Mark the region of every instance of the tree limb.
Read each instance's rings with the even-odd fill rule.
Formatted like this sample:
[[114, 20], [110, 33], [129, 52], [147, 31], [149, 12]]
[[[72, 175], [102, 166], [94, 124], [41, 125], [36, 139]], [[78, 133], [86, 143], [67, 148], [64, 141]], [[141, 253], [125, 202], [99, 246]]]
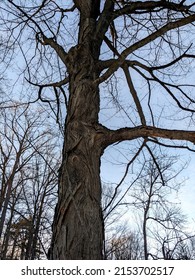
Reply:
[[134, 87], [132, 79], [127, 65], [124, 65], [123, 68], [126, 78], [129, 89], [136, 105], [137, 109], [142, 125], [146, 125], [146, 121], [141, 104], [136, 91], [135, 87]]
[[128, 55], [129, 55], [138, 49], [141, 48], [151, 42], [160, 37], [170, 30], [184, 26], [195, 21], [195, 14], [183, 18], [172, 22], [168, 23], [156, 31], [127, 48], [122, 52], [120, 57], [113, 62], [113, 63], [104, 74], [95, 81], [98, 85], [99, 84], [103, 82], [109, 78], [114, 72], [118, 70], [118, 68], [122, 66], [124, 62]]
[[105, 133], [104, 137], [102, 140], [102, 145], [105, 147], [116, 142], [136, 139], [141, 137], [145, 138], [149, 137], [156, 138], [161, 138], [175, 140], [183, 140], [188, 141], [194, 144], [195, 144], [195, 131], [174, 130], [168, 129], [159, 128], [152, 126], [144, 126], [140, 125], [142, 126], [138, 126], [131, 128], [127, 127], [116, 130], [112, 130], [106, 129], [108, 133]]
[[38, 32], [36, 35], [36, 37], [37, 41], [43, 45], [48, 45], [55, 50], [57, 54], [65, 65], [66, 65], [66, 60], [67, 54], [62, 46], [57, 43], [54, 39], [55, 38], [50, 38], [46, 37], [43, 33]]
[[116, 18], [122, 15], [127, 15], [133, 13], [141, 13], [156, 12], [156, 9], [154, 8], [165, 9], [169, 9], [174, 11], [187, 12], [189, 11], [192, 6], [193, 5], [182, 5], [185, 3], [179, 3], [179, 4], [168, 1], [160, 0], [162, 1], [136, 1], [134, 2], [130, 1], [130, 3], [126, 3], [122, 8], [118, 9], [114, 12], [114, 18]]

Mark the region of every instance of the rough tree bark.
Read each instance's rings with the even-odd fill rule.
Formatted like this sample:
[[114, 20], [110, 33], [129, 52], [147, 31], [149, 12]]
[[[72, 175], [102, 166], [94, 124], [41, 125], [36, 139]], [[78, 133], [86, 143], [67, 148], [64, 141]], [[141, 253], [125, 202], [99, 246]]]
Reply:
[[[94, 60], [89, 51], [76, 49], [70, 67], [70, 98], [68, 112], [66, 120], [65, 139], [63, 153], [63, 160], [60, 172], [59, 187], [59, 200], [54, 221], [53, 229], [54, 229], [52, 258], [57, 259], [102, 259], [103, 223], [101, 209], [101, 195], [100, 170], [100, 157], [102, 152], [102, 148], [98, 141], [97, 132], [95, 129], [98, 122], [99, 100], [99, 92], [98, 87], [94, 86], [93, 81], [96, 75]], [[78, 64], [78, 70], [74, 74], [75, 68], [71, 69], [72, 65]]]

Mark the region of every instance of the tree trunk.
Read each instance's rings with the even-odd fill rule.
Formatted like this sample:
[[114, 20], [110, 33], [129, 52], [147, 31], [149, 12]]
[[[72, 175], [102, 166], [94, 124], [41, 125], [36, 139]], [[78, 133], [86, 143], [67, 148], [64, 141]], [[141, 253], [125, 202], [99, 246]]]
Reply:
[[14, 175], [12, 177], [12, 174], [8, 180], [7, 187], [7, 189], [6, 196], [4, 201], [3, 208], [0, 219], [0, 238], [2, 237], [3, 231], [4, 226], [7, 212], [8, 208], [8, 206], [11, 194], [13, 181]]
[[99, 159], [92, 150], [88, 150], [85, 143], [78, 149], [71, 153], [71, 155], [66, 158], [62, 168], [62, 173], [60, 177], [60, 181], [59, 200], [54, 221], [54, 236], [53, 259], [102, 259], [103, 224], [101, 209], [101, 194], [99, 174]]
[[104, 234], [101, 204], [100, 160], [102, 152], [101, 141], [98, 141], [98, 135], [99, 91], [98, 86], [93, 82], [97, 77], [95, 62], [88, 47], [77, 47], [71, 49], [68, 56], [68, 68], [70, 77], [69, 88], [70, 95], [65, 127], [65, 139], [63, 151], [63, 159], [61, 168], [59, 174], [59, 200], [56, 209], [53, 225], [53, 235], [50, 254], [50, 259], [102, 259], [103, 238]]
[[[6, 231], [4, 235], [3, 248], [1, 254], [0, 259], [5, 260], [7, 255], [9, 244], [11, 232], [11, 228], [14, 215], [14, 210], [16, 202], [16, 201], [17, 200], [13, 201], [13, 203], [11, 207], [11, 211], [9, 220], [7, 226]], [[10, 259], [10, 256], [9, 257]]]
[[147, 234], [147, 230], [146, 226], [147, 222], [147, 216], [144, 212], [143, 230], [143, 234], [144, 246], [144, 259], [147, 260], [148, 260], [148, 249]]

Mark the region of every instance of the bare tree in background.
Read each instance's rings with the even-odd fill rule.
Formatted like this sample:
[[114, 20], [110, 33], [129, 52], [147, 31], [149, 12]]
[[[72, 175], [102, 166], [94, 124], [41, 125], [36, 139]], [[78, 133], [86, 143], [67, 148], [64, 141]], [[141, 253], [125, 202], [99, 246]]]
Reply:
[[[50, 251], [50, 259], [102, 259], [103, 255], [104, 226], [102, 214], [101, 201], [100, 159], [105, 149], [110, 145], [123, 141], [137, 140], [138, 150], [147, 143], [154, 142], [159, 145], [182, 146], [192, 150], [195, 142], [195, 134], [188, 126], [193, 119], [194, 111], [194, 103], [193, 84], [178, 79], [178, 75], [186, 75], [194, 57], [193, 37], [195, 16], [193, 3], [189, 1], [121, 1], [107, 0], [41, 1], [29, 1], [9, 0], [1, 3], [1, 12], [0, 16], [1, 32], [6, 32], [7, 46], [19, 46], [20, 53], [26, 66], [22, 65], [26, 79], [31, 85], [37, 87], [38, 97], [31, 101], [41, 100], [48, 103], [56, 115], [57, 121], [66, 113], [64, 137], [63, 158], [59, 176], [59, 187], [58, 200], [53, 225], [53, 236]], [[116, 121], [115, 127], [109, 127], [102, 117], [100, 110], [104, 96], [109, 96], [109, 85], [113, 86], [113, 78], [123, 79], [122, 86], [123, 90], [119, 91], [117, 99], [122, 116], [122, 122]], [[178, 120], [185, 119], [185, 125], [178, 130], [177, 122], [163, 122], [165, 117]], [[183, 142], [171, 142], [167, 140], [183, 140]], [[173, 116], [168, 116], [167, 107]], [[124, 96], [125, 102], [119, 104]], [[116, 99], [112, 92], [112, 98]]]
[[[33, 137], [31, 144], [30, 135], [30, 129], [32, 134], [34, 122], [29, 119], [24, 125], [20, 124], [18, 120], [19, 115], [17, 114], [17, 110], [13, 108], [13, 112], [9, 111], [9, 115], [6, 110], [1, 110], [0, 120], [1, 128], [0, 137], [1, 163], [0, 167], [1, 169], [1, 184], [0, 207], [1, 214], [0, 227], [0, 237], [1, 237], [8, 207], [9, 200], [13, 189], [14, 179], [17, 174], [24, 165], [28, 163], [34, 153], [32, 153], [29, 155], [27, 151], [32, 144], [33, 146]], [[25, 112], [26, 108], [24, 108], [21, 114], [24, 114], [24, 120], [26, 117]], [[24, 157], [24, 152], [26, 154]]]
[[138, 232], [129, 230], [130, 226], [124, 225], [122, 226], [115, 227], [115, 231], [113, 231], [112, 235], [106, 240], [105, 253], [105, 259], [116, 260], [139, 260], [144, 259], [144, 247], [142, 235], [137, 231]]
[[[145, 162], [140, 162], [140, 167], [141, 171], [140, 176], [136, 181], [131, 193], [132, 204], [136, 211], [133, 211], [137, 217], [137, 223], [142, 235], [144, 246], [144, 259], [150, 259], [151, 257], [154, 259], [174, 259], [178, 253], [182, 259], [182, 246], [187, 248], [193, 235], [186, 230], [187, 218], [182, 212], [180, 207], [178, 205], [178, 199], [173, 202], [173, 198], [176, 198], [184, 181], [178, 181], [179, 175], [186, 165], [178, 166], [178, 157], [159, 153], [154, 151], [155, 155], [151, 154], [151, 149], [148, 150], [152, 157], [146, 156]], [[190, 253], [185, 256], [190, 258]]]
[[187, 217], [182, 213], [180, 208], [174, 206], [167, 211], [167, 216], [164, 215], [164, 218], [159, 224], [156, 228], [154, 227], [153, 237], [155, 241], [154, 249], [152, 254], [149, 255], [154, 259], [178, 260], [195, 260], [195, 250], [194, 243], [195, 237], [194, 232], [190, 232], [187, 226], [188, 222]]
[[35, 259], [40, 258], [41, 253], [46, 256], [49, 244], [51, 222], [53, 215], [54, 204], [56, 200], [57, 191], [56, 187], [58, 182], [57, 175], [57, 171], [59, 167], [59, 148], [55, 139], [55, 134], [50, 132], [48, 125], [45, 121], [45, 112], [38, 111], [29, 109], [29, 106], [17, 106], [20, 104], [16, 104], [11, 108], [5, 109], [1, 109], [0, 116], [0, 179], [0, 246], [1, 244], [0, 255], [0, 259]]

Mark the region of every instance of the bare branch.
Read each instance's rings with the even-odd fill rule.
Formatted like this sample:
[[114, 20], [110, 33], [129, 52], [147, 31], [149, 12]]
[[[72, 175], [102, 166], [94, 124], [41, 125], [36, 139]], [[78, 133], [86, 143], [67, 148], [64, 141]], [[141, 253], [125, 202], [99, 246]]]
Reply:
[[[114, 194], [113, 195], [111, 199], [103, 210], [105, 212], [107, 210], [114, 200], [115, 199], [118, 192], [119, 187], [121, 186], [125, 179], [128, 173], [129, 169], [129, 168], [131, 165], [135, 160], [138, 156], [146, 144], [146, 140], [145, 138], [142, 144], [131, 160], [129, 162], [126, 167], [126, 170], [122, 178], [115, 188]], [[114, 206], [111, 211], [110, 211], [106, 214], [105, 219], [110, 213], [110, 212], [114, 210]], [[116, 208], [116, 206], [119, 202], [119, 200], [115, 206]], [[124, 198], [124, 197], [125, 196], [121, 197]], [[121, 199], [120, 200], [121, 202]]]
[[57, 43], [53, 38], [48, 38], [41, 32], [40, 34], [40, 32], [36, 34], [36, 37], [37, 41], [43, 45], [48, 45], [55, 50], [57, 54], [65, 65], [66, 65], [66, 60], [67, 54], [62, 46]]
[[132, 81], [130, 73], [126, 64], [125, 66], [124, 64], [123, 69], [125, 74], [129, 89], [131, 93], [137, 108], [138, 113], [141, 121], [142, 125], [146, 125], [146, 121], [143, 111], [142, 107], [140, 102], [135, 88]]
[[98, 85], [99, 84], [103, 82], [109, 78], [118, 68], [122, 66], [124, 62], [128, 55], [129, 55], [138, 49], [141, 48], [157, 38], [162, 36], [167, 32], [173, 29], [178, 28], [193, 22], [194, 20], [195, 22], [195, 14], [183, 18], [172, 22], [168, 23], [159, 29], [148, 36], [142, 39], [129, 47], [128, 47], [122, 52], [120, 57], [116, 60], [115, 61], [105, 73], [95, 81]]
[[105, 133], [105, 135], [102, 140], [102, 144], [106, 146], [110, 144], [112, 144], [119, 141], [131, 140], [136, 139], [141, 137], [145, 138], [147, 137], [162, 138], [166, 139], [177, 140], [188, 141], [194, 144], [195, 144], [195, 131], [175, 130], [158, 128], [153, 126], [136, 126], [138, 127], [128, 128], [129, 127], [119, 129], [117, 130], [108, 130], [107, 128], [107, 133]]
[[65, 77], [64, 79], [58, 82], [51, 83], [47, 84], [43, 84], [41, 85], [33, 82], [26, 78], [25, 78], [30, 84], [35, 86], [44, 88], [49, 87], [60, 87], [67, 84], [69, 81], [69, 77]]
[[118, 17], [122, 15], [127, 15], [133, 13], [137, 14], [146, 13], [150, 12], [150, 13], [158, 11], [161, 9], [167, 9], [179, 12], [189, 12], [189, 11], [192, 6], [192, 5], [186, 6], [188, 5], [183, 5], [184, 3], [183, 1], [178, 4], [177, 3], [173, 3], [170, 1], [166, 1], [163, 0], [159, 1], [145, 1], [147, 2], [139, 1], [133, 2], [133, 4], [130, 0], [130, 3], [126, 2], [124, 6], [114, 12], [114, 18]]

